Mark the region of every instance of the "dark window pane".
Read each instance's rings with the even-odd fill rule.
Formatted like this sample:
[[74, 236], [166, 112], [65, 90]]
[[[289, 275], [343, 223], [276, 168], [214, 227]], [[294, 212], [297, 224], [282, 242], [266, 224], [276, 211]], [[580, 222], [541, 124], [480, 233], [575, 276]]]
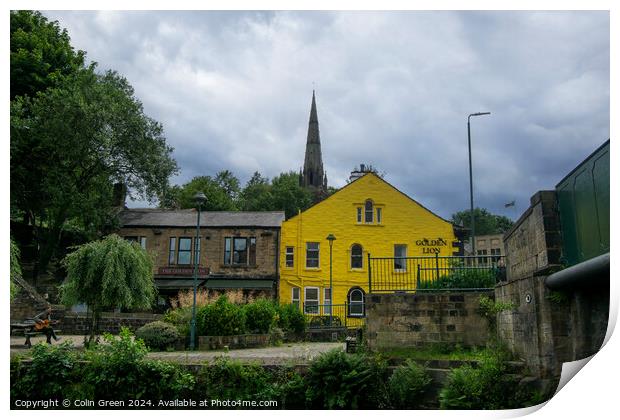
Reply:
[[179, 238], [179, 243], [178, 258], [177, 263], [180, 264], [187, 265], [191, 264], [191, 250], [192, 242], [191, 238]]
[[247, 243], [247, 238], [233, 238], [233, 264], [247, 264], [248, 260]]
[[168, 263], [173, 266], [176, 262], [176, 239], [175, 237], [171, 237], [169, 243], [169, 256]]
[[351, 268], [362, 268], [363, 264], [362, 255], [362, 249], [361, 245], [356, 244], [352, 246], [351, 253]]
[[308, 242], [306, 252], [306, 267], [313, 268], [319, 268], [319, 243]]
[[286, 267], [294, 267], [294, 247], [286, 247]]
[[368, 200], [367, 200], [365, 204], [365, 222], [368, 223], [372, 223], [373, 221], [373, 205], [372, 201]]
[[231, 245], [232, 239], [228, 237], [226, 238], [225, 239], [224, 260], [224, 264], [227, 265], [231, 264]]
[[249, 265], [255, 266], [256, 264], [256, 240], [255, 236], [250, 238], [249, 255]]

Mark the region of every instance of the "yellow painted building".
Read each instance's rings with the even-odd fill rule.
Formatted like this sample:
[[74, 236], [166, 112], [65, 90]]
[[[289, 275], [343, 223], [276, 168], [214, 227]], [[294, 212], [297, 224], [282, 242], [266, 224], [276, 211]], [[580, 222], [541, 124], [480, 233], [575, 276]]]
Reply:
[[[281, 230], [279, 299], [281, 303], [297, 303], [309, 313], [316, 313], [316, 306], [332, 304], [329, 287], [330, 263], [330, 246], [327, 236], [332, 233], [336, 238], [332, 243], [332, 259], [334, 306], [349, 302], [348, 316], [364, 317], [364, 303], [368, 287], [368, 252], [373, 257], [403, 257], [439, 255], [450, 256], [459, 249], [454, 246], [457, 240], [452, 224], [433, 213], [373, 173], [366, 173], [319, 203], [284, 222]], [[392, 266], [395, 272], [404, 271]]]

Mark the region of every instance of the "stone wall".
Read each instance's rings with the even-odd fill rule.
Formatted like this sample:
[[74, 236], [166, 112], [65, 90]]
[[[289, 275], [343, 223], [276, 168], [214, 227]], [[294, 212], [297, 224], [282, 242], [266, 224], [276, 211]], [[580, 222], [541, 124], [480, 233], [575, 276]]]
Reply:
[[198, 336], [198, 350], [211, 350], [220, 349], [227, 347], [230, 349], [268, 347], [271, 342], [271, 334], [242, 334], [244, 335], [220, 336]]
[[403, 347], [420, 347], [438, 344], [458, 344], [466, 346], [485, 346], [489, 338], [488, 321], [478, 314], [479, 302], [481, 296], [493, 296], [492, 292], [469, 292], [463, 293], [376, 294], [367, 295], [367, 342], [372, 350]]
[[528, 209], [515, 224], [504, 236], [506, 259], [507, 279], [520, 279], [532, 276], [533, 273], [541, 274], [550, 269], [558, 266], [561, 253], [561, 242], [560, 221], [558, 215], [555, 191], [539, 191], [530, 198], [531, 204]]
[[[276, 265], [277, 248], [279, 229], [267, 228], [203, 228], [201, 230], [201, 238], [200, 265], [209, 269], [211, 275], [224, 276], [231, 276], [235, 278], [275, 278], [277, 270]], [[155, 260], [154, 273], [157, 277], [159, 267], [169, 267], [168, 258], [171, 237], [180, 238], [184, 237], [194, 238], [196, 234], [196, 228], [121, 228], [117, 233], [121, 236], [140, 236], [146, 238], [146, 250], [153, 255]], [[224, 264], [225, 237], [256, 237], [256, 264], [235, 266]]]
[[495, 301], [515, 304], [514, 310], [504, 311], [498, 315], [498, 334], [500, 339], [515, 355], [524, 360], [529, 371], [547, 382], [551, 388], [556, 385], [561, 373], [562, 363], [582, 359], [595, 353], [601, 346], [606, 332], [609, 308], [609, 291], [591, 287], [561, 292], [549, 290], [545, 285], [547, 275], [560, 270], [561, 236], [559, 218], [554, 191], [540, 191], [532, 197], [530, 207], [504, 237], [507, 259], [507, 279], [495, 288]]
[[[161, 319], [162, 315], [146, 313], [102, 313], [99, 322], [99, 330], [101, 333], [106, 332], [117, 334], [123, 326], [128, 328], [133, 332], [145, 324]], [[85, 313], [65, 312], [64, 314], [54, 311], [52, 317], [59, 320], [59, 324], [58, 328], [62, 330], [62, 334], [70, 334], [81, 335], [86, 333], [91, 320]]]

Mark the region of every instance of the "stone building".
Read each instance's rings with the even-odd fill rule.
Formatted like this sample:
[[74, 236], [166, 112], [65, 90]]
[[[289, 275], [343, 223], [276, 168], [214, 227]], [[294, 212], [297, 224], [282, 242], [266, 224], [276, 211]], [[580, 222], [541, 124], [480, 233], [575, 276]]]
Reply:
[[[500, 256], [505, 256], [505, 250], [503, 238], [504, 234], [500, 232], [499, 234], [479, 235], [475, 237], [476, 245], [476, 254], [478, 257], [478, 264], [487, 264], [498, 263]], [[464, 246], [465, 255], [471, 256], [471, 246], [467, 242]]]
[[199, 240], [196, 241], [197, 210], [125, 209], [119, 215], [121, 226], [117, 233], [128, 240], [135, 241], [153, 255], [155, 261], [154, 268], [155, 283], [160, 293], [160, 304], [181, 290], [193, 288], [193, 276], [196, 251], [198, 249], [198, 287], [221, 291], [233, 289], [241, 290], [247, 295], [262, 293], [276, 297], [278, 273], [278, 252], [281, 225], [285, 217], [283, 212], [201, 212]]
[[327, 177], [324, 171], [323, 166], [319, 128], [315, 96], [314, 90], [313, 92], [307, 139], [303, 169], [300, 173], [300, 186], [309, 188], [314, 191], [319, 198], [323, 198], [327, 191]]

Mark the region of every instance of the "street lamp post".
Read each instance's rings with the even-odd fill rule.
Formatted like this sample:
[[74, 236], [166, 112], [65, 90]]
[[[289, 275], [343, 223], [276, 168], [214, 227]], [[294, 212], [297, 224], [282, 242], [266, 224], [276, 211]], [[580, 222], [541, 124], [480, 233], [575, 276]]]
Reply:
[[206, 201], [206, 197], [203, 192], [199, 192], [193, 197], [197, 205], [198, 212], [197, 217], [196, 236], [194, 244], [194, 255], [193, 286], [193, 296], [192, 315], [190, 333], [190, 350], [195, 350], [196, 324], [196, 302], [197, 296], [198, 274], [199, 258], [200, 258], [198, 246], [200, 238], [200, 221], [201, 205]]
[[475, 261], [476, 250], [475, 245], [475, 226], [474, 215], [473, 192], [472, 162], [471, 151], [471, 145], [470, 122], [470, 117], [475, 116], [490, 115], [490, 112], [478, 112], [478, 113], [469, 114], [467, 123], [468, 137], [469, 164], [470, 195], [470, 212], [471, 236], [470, 240], [472, 252], [472, 256], [474, 256], [474, 263]]
[[329, 326], [332, 327], [333, 315], [333, 299], [334, 295], [333, 290], [333, 279], [332, 260], [333, 242], [337, 238], [331, 233], [325, 238], [329, 241], [330, 249], [330, 309]]

